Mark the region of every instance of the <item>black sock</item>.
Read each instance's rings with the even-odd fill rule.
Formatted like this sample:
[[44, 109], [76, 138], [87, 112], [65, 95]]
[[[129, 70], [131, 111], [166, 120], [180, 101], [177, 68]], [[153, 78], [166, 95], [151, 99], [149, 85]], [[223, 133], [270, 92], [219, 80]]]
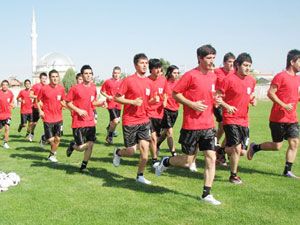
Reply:
[[225, 155], [225, 148], [224, 147], [220, 147], [217, 151], [218, 154]]
[[48, 157], [48, 158], [55, 155], [51, 150], [50, 153]]
[[231, 172], [231, 176], [234, 177], [238, 176], [237, 175], [237, 173], [235, 173]]
[[27, 136], [31, 133], [27, 131], [26, 133], [26, 137]]
[[139, 176], [143, 176], [143, 173], [138, 173], [137, 175], [137, 179]]
[[169, 167], [170, 165], [170, 161], [169, 163], [170, 157], [167, 157], [167, 158], [163, 160], [163, 164], [165, 167]]
[[290, 170], [291, 172], [292, 164], [294, 163], [286, 162], [284, 170], [284, 174], [287, 174]]
[[81, 170], [86, 168], [88, 163], [88, 161], [82, 161], [81, 167], [80, 168]]
[[117, 154], [120, 158], [121, 156], [119, 153], [121, 149], [118, 148], [116, 152], [116, 156]]
[[253, 148], [254, 153], [255, 153], [261, 150], [261, 147], [259, 143], [258, 145], [254, 145]]
[[113, 132], [109, 132], [108, 136], [111, 138], [113, 137]]
[[204, 198], [210, 194], [211, 187], [205, 186], [204, 185], [203, 190], [202, 198]]

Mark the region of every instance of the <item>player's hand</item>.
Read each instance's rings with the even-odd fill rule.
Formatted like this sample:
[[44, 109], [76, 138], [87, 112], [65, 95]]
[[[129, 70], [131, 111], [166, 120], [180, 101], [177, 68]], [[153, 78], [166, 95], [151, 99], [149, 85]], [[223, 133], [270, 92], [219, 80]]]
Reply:
[[109, 100], [113, 100], [113, 96], [108, 95], [106, 98]]
[[233, 106], [228, 105], [226, 108], [229, 114], [234, 114], [237, 110], [237, 108]]
[[104, 101], [101, 106], [103, 108], [107, 108], [108, 106], [107, 102], [105, 101]]
[[141, 106], [143, 102], [142, 98], [140, 97], [138, 98], [137, 98], [134, 100], [133, 100], [132, 104], [136, 106]]
[[79, 109], [77, 113], [82, 117], [88, 116], [88, 114], [86, 110]]
[[42, 120], [45, 116], [44, 112], [41, 110], [39, 112], [40, 118], [42, 118]]
[[202, 103], [205, 101], [196, 101], [198, 102], [194, 102], [193, 101], [192, 106], [191, 108], [197, 111], [203, 112], [204, 111], [208, 108], [208, 106]]
[[257, 101], [254, 95], [253, 97], [250, 101], [250, 103], [252, 106], [256, 106], [257, 105]]

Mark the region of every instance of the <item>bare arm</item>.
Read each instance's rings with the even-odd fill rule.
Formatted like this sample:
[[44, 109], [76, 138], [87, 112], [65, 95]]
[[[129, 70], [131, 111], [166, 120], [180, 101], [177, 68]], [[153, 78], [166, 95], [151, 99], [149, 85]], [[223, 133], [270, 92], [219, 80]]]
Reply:
[[236, 107], [230, 105], [225, 102], [222, 97], [223, 97], [222, 93], [221, 91], [217, 91], [216, 97], [214, 98], [216, 98], [216, 102], [223, 107], [228, 111], [228, 113], [232, 114], [236, 112], [237, 111]]
[[68, 108], [74, 111], [80, 115], [82, 117], [86, 116], [88, 115], [87, 111], [81, 109], [77, 107], [72, 103], [74, 102], [67, 102], [66, 104]]
[[188, 99], [184, 97], [182, 93], [177, 93], [173, 91], [172, 95], [175, 100], [180, 103], [189, 107], [190, 108], [191, 108], [196, 111], [205, 111], [208, 107], [207, 105], [203, 104], [203, 101], [199, 101], [195, 102], [191, 101]]
[[143, 102], [142, 98], [141, 97], [131, 100], [133, 99], [127, 99], [123, 96], [118, 95], [114, 97], [114, 100], [119, 103], [123, 104], [127, 104], [137, 106], [141, 106]]
[[108, 99], [109, 100], [113, 100], [113, 96], [107, 94], [106, 92], [100, 91], [101, 95], [102, 95]]
[[284, 108], [288, 111], [290, 111], [294, 108], [293, 107], [292, 103], [287, 103], [287, 104], [280, 100], [276, 94], [277, 90], [277, 86], [275, 85], [271, 85], [268, 91], [268, 94], [267, 95], [270, 99], [272, 101], [275, 103], [279, 104], [280, 106]]

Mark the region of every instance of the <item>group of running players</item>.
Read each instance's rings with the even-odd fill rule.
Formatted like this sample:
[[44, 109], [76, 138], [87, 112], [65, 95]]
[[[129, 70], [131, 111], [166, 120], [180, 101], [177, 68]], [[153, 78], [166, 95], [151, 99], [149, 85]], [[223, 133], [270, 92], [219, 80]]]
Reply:
[[[96, 137], [96, 126], [97, 118], [96, 107], [102, 106], [108, 109], [110, 121], [107, 127], [106, 143], [113, 146], [113, 139], [116, 135], [116, 128], [120, 121], [122, 104], [122, 124], [124, 143], [124, 148], [115, 148], [113, 152], [113, 166], [120, 166], [122, 158], [133, 156], [138, 148], [140, 152], [136, 181], [147, 185], [152, 183], [143, 174], [148, 161], [149, 151], [152, 157], [152, 166], [155, 170], [156, 175], [160, 176], [169, 166], [186, 167], [193, 171], [197, 171], [196, 162], [198, 150], [203, 152], [205, 162], [204, 171], [204, 184], [201, 200], [216, 205], [222, 204], [211, 193], [215, 172], [216, 164], [227, 166], [226, 154], [229, 160], [230, 168], [229, 181], [234, 184], [241, 184], [243, 180], [237, 175], [240, 156], [246, 155], [248, 160], [252, 160], [255, 154], [260, 151], [275, 151], [280, 149], [284, 140], [288, 140], [288, 147], [283, 175], [290, 178], [299, 178], [291, 172], [292, 165], [295, 160], [299, 143], [299, 129], [296, 109], [299, 98], [300, 80], [297, 74], [300, 70], [300, 50], [290, 50], [287, 55], [286, 69], [275, 76], [270, 85], [268, 96], [273, 103], [269, 120], [272, 141], [256, 144], [254, 142], [249, 145], [249, 128], [248, 113], [249, 105], [256, 106], [256, 99], [254, 93], [256, 82], [251, 75], [252, 57], [247, 53], [241, 53], [237, 58], [230, 52], [224, 55], [223, 67], [215, 69], [214, 63], [216, 52], [215, 48], [210, 45], [203, 45], [197, 49], [198, 66], [179, 77], [179, 68], [172, 64], [164, 73], [160, 59], [148, 59], [146, 55], [142, 53], [135, 55], [133, 61], [136, 73], [120, 80], [121, 68], [117, 66], [113, 68], [112, 77], [103, 83], [100, 93], [107, 98], [102, 101], [97, 92], [96, 86], [93, 82], [93, 69], [88, 65], [84, 65], [76, 76], [77, 84], [73, 85], [66, 95], [64, 87], [60, 83], [59, 73], [54, 69], [49, 72], [49, 84], [47, 84], [47, 73], [40, 73], [40, 82], [32, 86], [30, 80], [24, 80], [25, 89], [20, 91], [16, 99], [21, 105], [21, 122], [18, 128], [18, 133], [27, 126], [26, 136], [29, 141], [33, 140], [35, 127], [40, 117], [44, 123], [44, 133], [41, 138], [41, 144], [49, 143], [51, 148], [48, 159], [53, 162], [57, 162], [56, 155], [63, 129], [63, 108], [70, 110], [74, 141], [71, 141], [66, 151], [67, 158], [71, 156], [74, 150], [85, 153], [80, 168], [80, 172], [87, 172], [87, 165], [91, 156]], [[4, 79], [1, 83], [0, 100], [0, 129], [5, 128], [3, 148], [8, 149], [9, 129], [14, 96], [9, 89], [9, 83]], [[177, 118], [180, 105], [183, 104], [183, 119], [179, 140], [183, 154], [176, 153], [175, 142], [173, 136], [173, 128]], [[158, 160], [160, 146], [166, 138], [169, 149], [171, 155]], [[215, 128], [215, 118], [218, 125], [217, 132]], [[226, 137], [221, 141], [224, 132]], [[146, 75], [149, 69], [150, 75]]]

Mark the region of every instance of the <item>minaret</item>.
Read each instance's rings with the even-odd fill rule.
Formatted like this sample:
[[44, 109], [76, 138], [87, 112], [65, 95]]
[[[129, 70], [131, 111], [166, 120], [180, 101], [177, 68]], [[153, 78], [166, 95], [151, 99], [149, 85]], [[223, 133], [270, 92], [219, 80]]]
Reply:
[[35, 12], [33, 8], [32, 19], [32, 25], [31, 32], [32, 48], [32, 70], [33, 76], [35, 75], [37, 63], [37, 38], [38, 36], [36, 30], [36, 25]]

